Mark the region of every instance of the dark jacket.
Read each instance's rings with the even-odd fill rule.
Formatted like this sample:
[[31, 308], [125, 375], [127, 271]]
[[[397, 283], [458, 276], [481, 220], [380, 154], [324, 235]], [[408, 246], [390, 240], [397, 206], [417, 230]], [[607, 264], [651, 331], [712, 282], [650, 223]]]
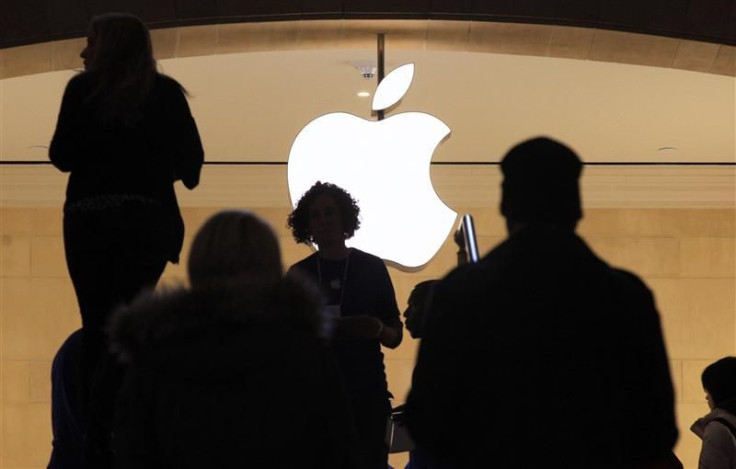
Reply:
[[181, 180], [188, 189], [198, 186], [204, 155], [198, 131], [181, 87], [174, 79], [163, 75], [157, 75], [144, 106], [141, 119], [134, 126], [120, 123], [102, 123], [99, 100], [89, 98], [97, 83], [95, 73], [85, 72], [73, 77], [66, 86], [54, 135], [49, 150], [50, 160], [59, 170], [70, 173], [66, 195], [65, 211], [76, 209], [86, 210], [103, 208], [120, 202], [129, 203], [143, 202], [156, 204], [164, 209], [171, 231], [168, 249], [170, 260], [177, 262], [183, 239], [183, 227], [173, 186], [175, 180]]
[[112, 331], [113, 348], [128, 365], [127, 376], [118, 400], [115, 445], [115, 468], [234, 468], [251, 467], [354, 468], [356, 463], [352, 460], [353, 434], [346, 396], [330, 352], [317, 337], [318, 305], [314, 296], [292, 280], [284, 280], [278, 287], [266, 288], [235, 285], [201, 291], [180, 290], [141, 299], [115, 315]]
[[635, 275], [607, 266], [572, 232], [549, 227], [530, 226], [503, 242], [477, 264], [457, 268], [436, 286], [407, 404], [407, 424], [417, 444], [437, 458], [453, 462], [458, 467], [538, 468], [543, 467], [588, 468], [625, 468], [668, 457], [677, 438], [673, 391], [658, 314], [650, 291]]

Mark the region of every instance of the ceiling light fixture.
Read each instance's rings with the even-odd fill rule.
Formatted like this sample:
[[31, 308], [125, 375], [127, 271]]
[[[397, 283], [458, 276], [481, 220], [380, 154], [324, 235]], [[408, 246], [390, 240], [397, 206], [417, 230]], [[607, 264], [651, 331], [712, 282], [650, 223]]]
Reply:
[[358, 93], [357, 91], [357, 96], [363, 98], [369, 97], [370, 96], [370, 92], [366, 91], [359, 91]]
[[377, 71], [377, 66], [375, 62], [365, 61], [362, 61], [354, 63], [354, 67], [358, 70], [362, 78], [366, 79], [370, 79], [374, 78]]

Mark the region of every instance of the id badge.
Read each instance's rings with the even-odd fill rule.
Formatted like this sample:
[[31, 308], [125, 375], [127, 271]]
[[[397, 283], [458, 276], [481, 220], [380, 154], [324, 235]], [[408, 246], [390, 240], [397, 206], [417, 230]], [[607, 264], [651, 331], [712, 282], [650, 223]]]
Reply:
[[340, 305], [328, 305], [323, 308], [322, 314], [323, 324], [322, 331], [323, 337], [328, 338], [332, 338], [336, 327], [336, 322], [341, 316], [341, 310]]

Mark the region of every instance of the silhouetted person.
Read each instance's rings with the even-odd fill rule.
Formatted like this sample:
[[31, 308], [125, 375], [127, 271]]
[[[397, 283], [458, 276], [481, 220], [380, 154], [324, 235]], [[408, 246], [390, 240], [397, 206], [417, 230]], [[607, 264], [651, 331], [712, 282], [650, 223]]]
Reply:
[[423, 328], [425, 317], [425, 312], [428, 307], [431, 300], [432, 289], [438, 280], [426, 280], [415, 285], [407, 301], [407, 307], [403, 314], [406, 328], [414, 339], [422, 339]]
[[417, 445], [443, 467], [556, 468], [576, 469], [633, 468], [668, 459], [678, 434], [675, 424], [673, 390], [659, 319], [652, 294], [636, 275], [611, 267], [595, 255], [574, 230], [582, 214], [578, 183], [583, 164], [567, 146], [546, 138], [535, 138], [513, 147], [500, 163], [503, 176], [501, 210], [507, 222], [509, 237], [477, 263], [461, 266], [449, 274], [435, 286], [407, 404], [407, 425]]
[[699, 469], [736, 469], [736, 357], [725, 357], [708, 366], [703, 372], [701, 378], [710, 412], [692, 425], [691, 430], [703, 441], [699, 460]]
[[297, 243], [316, 244], [319, 250], [291, 268], [316, 282], [322, 290], [327, 304], [326, 315], [335, 319], [332, 345], [350, 396], [362, 450], [361, 456], [368, 469], [387, 469], [388, 449], [385, 441], [387, 420], [391, 410], [381, 347], [396, 348], [402, 340], [402, 326], [391, 280], [383, 261], [377, 257], [354, 248], [348, 248], [345, 243], [359, 227], [359, 208], [353, 198], [343, 189], [333, 184], [317, 182], [302, 197], [287, 220]]
[[172, 468], [358, 468], [348, 402], [333, 355], [318, 334], [321, 320], [319, 293], [290, 278], [284, 278], [277, 239], [271, 228], [254, 214], [238, 211], [224, 211], [207, 220], [193, 241], [187, 265], [191, 287], [144, 296], [115, 313], [112, 332], [113, 345], [122, 359], [130, 363], [118, 401], [115, 440], [115, 469]]
[[[403, 313], [404, 319], [404, 323], [412, 338], [421, 340], [422, 336], [425, 313], [430, 303], [432, 290], [438, 280], [426, 280], [415, 285], [411, 292], [407, 301], [407, 307]], [[405, 409], [405, 404], [401, 404], [392, 410], [392, 418], [395, 424], [390, 431], [394, 432], [393, 438], [403, 442], [407, 440], [411, 441], [410, 436], [407, 439], [404, 415]], [[404, 469], [432, 469], [430, 465], [431, 462], [422, 456], [421, 452], [411, 449], [408, 463]]]
[[58, 350], [53, 360], [51, 373], [52, 383], [52, 415], [53, 447], [48, 469], [62, 468], [83, 468], [83, 436], [81, 406], [81, 387], [84, 383], [81, 374], [83, 339], [83, 329], [78, 329], [69, 336]]
[[49, 153], [52, 163], [61, 171], [69, 173], [64, 210], [64, 239], [67, 264], [79, 304], [84, 332], [83, 377], [93, 389], [84, 404], [88, 467], [106, 467], [110, 458], [105, 447], [109, 431], [106, 427], [112, 404], [111, 396], [120, 374], [103, 354], [106, 349], [103, 329], [114, 307], [131, 300], [142, 288], [156, 285], [168, 261], [177, 262], [183, 239], [184, 229], [173, 186], [180, 179], [189, 190], [198, 185], [203, 156], [202, 145], [182, 88], [175, 80], [157, 72], [148, 30], [140, 20], [131, 15], [114, 13], [98, 16], [92, 20], [86, 46], [82, 52], [85, 70], [71, 79], [66, 87]]

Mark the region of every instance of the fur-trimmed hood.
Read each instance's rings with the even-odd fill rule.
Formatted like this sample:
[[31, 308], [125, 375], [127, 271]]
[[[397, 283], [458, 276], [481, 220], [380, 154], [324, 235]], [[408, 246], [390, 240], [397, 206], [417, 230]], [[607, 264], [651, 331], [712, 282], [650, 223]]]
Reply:
[[319, 294], [311, 285], [295, 277], [285, 277], [278, 284], [269, 286], [249, 284], [235, 279], [217, 287], [204, 289], [172, 288], [143, 294], [130, 304], [116, 311], [110, 323], [109, 330], [112, 349], [124, 363], [148, 358], [154, 353], [167, 348], [181, 348], [186, 342], [219, 341], [223, 336], [236, 333], [278, 334], [284, 330], [296, 332], [316, 337], [321, 323], [319, 312], [321, 307]]
[[113, 347], [128, 363], [116, 402], [115, 467], [121, 469], [171, 467], [263, 467], [265, 459], [274, 469], [303, 468], [352, 469], [363, 467], [358, 459], [347, 397], [332, 352], [318, 334], [319, 297], [297, 279], [286, 278], [271, 286], [249, 284], [241, 279], [205, 289], [178, 289], [144, 295], [127, 307], [116, 312], [110, 329]]

